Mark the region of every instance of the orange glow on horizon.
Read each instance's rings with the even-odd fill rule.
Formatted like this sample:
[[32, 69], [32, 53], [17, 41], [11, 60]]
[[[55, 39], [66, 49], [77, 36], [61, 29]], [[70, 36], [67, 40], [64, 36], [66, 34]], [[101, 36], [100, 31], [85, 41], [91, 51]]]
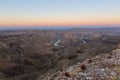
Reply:
[[55, 19], [46, 19], [48, 18], [41, 19], [37, 18], [39, 19], [35, 18], [25, 19], [13, 19], [9, 20], [6, 18], [0, 19], [0, 26], [9, 26], [7, 27], [11, 26], [15, 27], [16, 26], [32, 26], [30, 27], [35, 26], [93, 26], [91, 25], [96, 26], [104, 26], [108, 25], [106, 26], [116, 25], [120, 25], [120, 19], [118, 18], [112, 18], [108, 19], [110, 18], [104, 18], [104, 20], [102, 16], [102, 18], [100, 17], [98, 18], [92, 18], [94, 19], [90, 18], [82, 18], [74, 19], [76, 18], [71, 19], [73, 18], [69, 18], [61, 19], [63, 18]]

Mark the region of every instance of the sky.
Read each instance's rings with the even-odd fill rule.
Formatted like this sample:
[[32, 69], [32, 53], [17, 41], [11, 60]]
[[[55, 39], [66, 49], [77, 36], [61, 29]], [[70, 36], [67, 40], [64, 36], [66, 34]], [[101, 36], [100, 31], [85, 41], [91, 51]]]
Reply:
[[49, 26], [86, 26], [120, 26], [120, 0], [0, 0], [0, 27], [23, 27], [21, 26], [27, 27], [31, 27], [38, 26], [42, 27]]

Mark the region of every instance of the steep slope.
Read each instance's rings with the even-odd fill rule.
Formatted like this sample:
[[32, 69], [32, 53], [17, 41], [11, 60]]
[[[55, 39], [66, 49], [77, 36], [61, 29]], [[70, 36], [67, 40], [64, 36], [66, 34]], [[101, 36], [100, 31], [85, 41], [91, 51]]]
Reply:
[[[105, 54], [99, 55], [93, 58], [87, 60], [82, 63], [79, 63], [76, 65], [71, 66], [67, 69], [62, 71], [58, 71], [58, 72], [52, 75], [45, 78], [44, 80], [120, 80], [120, 46], [119, 48], [114, 50], [110, 53], [109, 54]], [[38, 80], [40, 80], [39, 78]]]

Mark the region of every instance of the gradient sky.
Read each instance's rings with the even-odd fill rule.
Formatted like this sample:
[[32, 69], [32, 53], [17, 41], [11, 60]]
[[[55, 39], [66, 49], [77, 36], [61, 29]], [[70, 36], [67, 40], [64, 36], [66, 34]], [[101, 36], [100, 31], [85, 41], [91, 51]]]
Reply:
[[90, 25], [99, 26], [109, 26], [120, 25], [120, 0], [0, 0], [0, 26], [8, 26], [6, 27], [13, 26], [51, 26], [92, 26]]

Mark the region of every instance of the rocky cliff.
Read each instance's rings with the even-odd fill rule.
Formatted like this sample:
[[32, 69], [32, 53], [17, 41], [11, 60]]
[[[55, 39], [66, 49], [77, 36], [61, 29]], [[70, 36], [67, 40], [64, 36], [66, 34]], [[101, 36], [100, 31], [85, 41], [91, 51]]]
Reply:
[[[76, 65], [71, 66], [67, 69], [65, 70], [59, 71], [56, 73], [46, 77], [46, 78], [43, 79], [46, 80], [120, 80], [120, 47], [118, 47], [118, 48], [114, 50], [110, 53], [106, 54], [102, 54], [90, 59], [85, 60], [83, 63], [79, 63]], [[38, 80], [40, 80], [39, 78]]]

